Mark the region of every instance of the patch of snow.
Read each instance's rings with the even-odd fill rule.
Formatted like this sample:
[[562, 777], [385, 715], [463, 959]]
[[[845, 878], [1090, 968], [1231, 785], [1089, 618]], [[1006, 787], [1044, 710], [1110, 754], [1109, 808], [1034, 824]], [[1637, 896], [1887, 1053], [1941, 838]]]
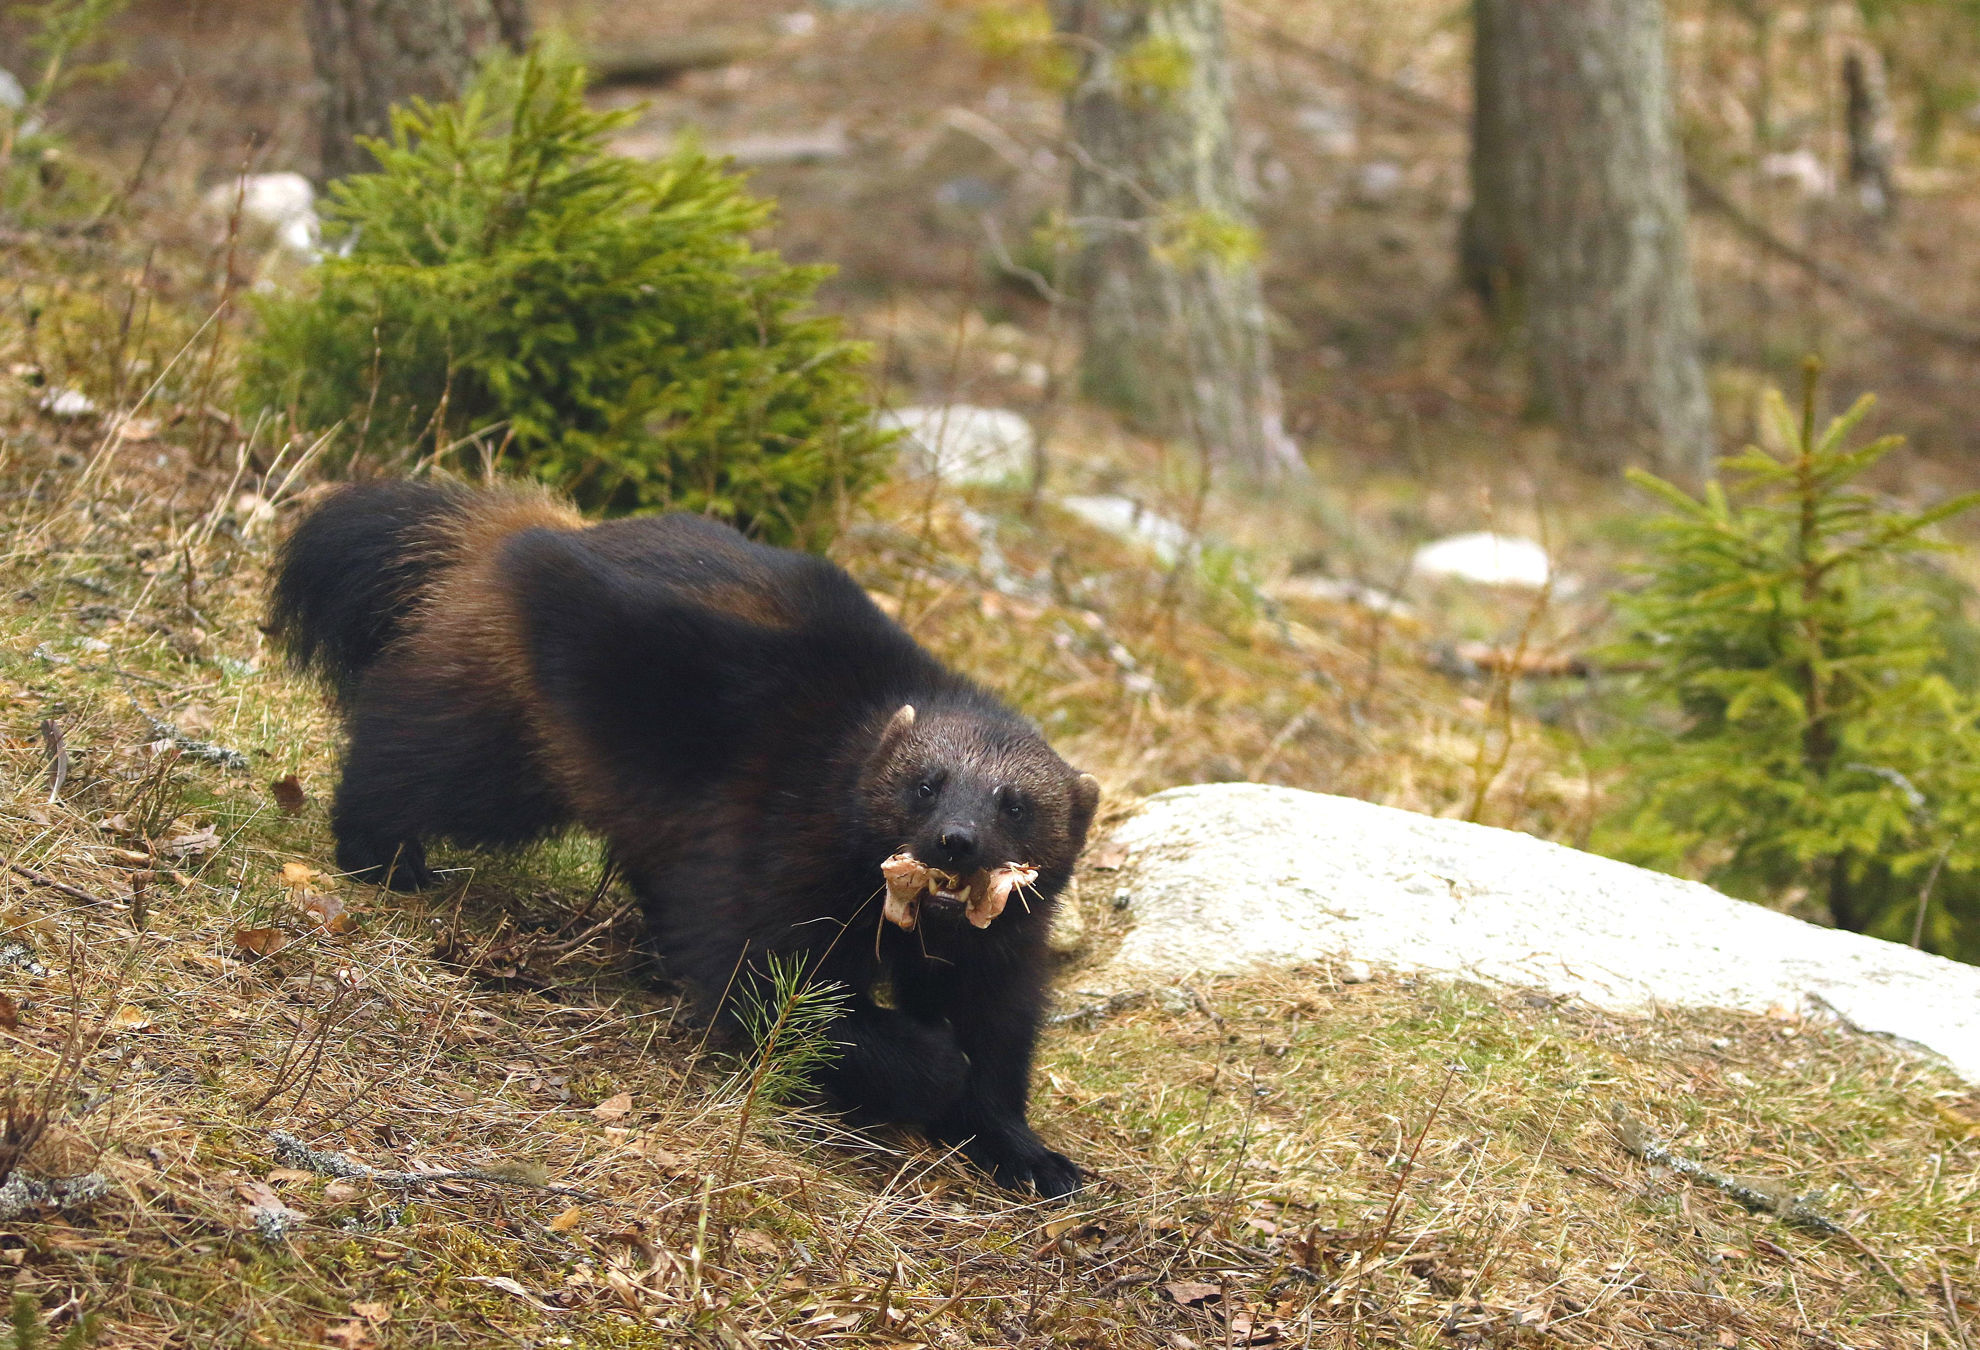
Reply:
[[1980, 1082], [1980, 969], [1884, 941], [1816, 926], [1686, 881], [1512, 832], [1293, 789], [1246, 783], [1176, 788], [1150, 798], [1108, 841], [1128, 854], [1124, 877], [1133, 924], [1111, 966], [1113, 975], [1229, 973], [1333, 959], [1543, 990], [1625, 1013], [1667, 1005], [1761, 1012], [1827, 1008], [1857, 1028], [1935, 1050], [1967, 1079]]
[[1144, 545], [1164, 564], [1174, 564], [1192, 545], [1190, 533], [1183, 525], [1148, 509], [1134, 499], [1116, 495], [1076, 495], [1056, 499], [1059, 505], [1093, 526], [1121, 538]]
[[1010, 410], [959, 404], [911, 406], [882, 412], [878, 420], [883, 428], [903, 431], [902, 463], [913, 472], [958, 484], [995, 484], [1025, 478], [1033, 472], [1036, 436], [1028, 420]]
[[1439, 539], [1419, 547], [1413, 555], [1412, 574], [1436, 579], [1449, 578], [1487, 585], [1500, 585], [1538, 589], [1547, 585], [1552, 569], [1546, 550], [1530, 539], [1487, 532], [1472, 532]]

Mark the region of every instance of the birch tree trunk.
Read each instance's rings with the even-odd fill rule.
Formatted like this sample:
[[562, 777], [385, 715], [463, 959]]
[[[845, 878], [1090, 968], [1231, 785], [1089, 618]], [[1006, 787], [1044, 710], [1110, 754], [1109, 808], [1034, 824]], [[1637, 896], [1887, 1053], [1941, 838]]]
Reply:
[[416, 96], [435, 102], [457, 98], [476, 68], [478, 57], [491, 43], [499, 41], [518, 51], [528, 42], [529, 24], [528, 0], [306, 0], [305, 17], [314, 66], [327, 92], [320, 126], [321, 182], [370, 167], [370, 156], [354, 141], [357, 136], [380, 136], [388, 132], [390, 107]]
[[1583, 456], [1606, 466], [1644, 455], [1662, 472], [1693, 478], [1706, 472], [1713, 449], [1712, 414], [1701, 361], [1698, 308], [1689, 265], [1682, 156], [1675, 135], [1660, 0], [1473, 0], [1477, 22], [1472, 159], [1473, 203], [1463, 236], [1463, 269], [1498, 311], [1523, 329], [1537, 410], [1557, 421]]
[[1070, 213], [1079, 240], [1070, 282], [1086, 326], [1080, 383], [1088, 395], [1116, 406], [1150, 430], [1200, 445], [1216, 464], [1254, 481], [1306, 471], [1283, 426], [1256, 263], [1256, 238], [1238, 190], [1230, 72], [1219, 0], [1053, 0], [1054, 24], [1081, 65], [1065, 114], [1071, 157]]

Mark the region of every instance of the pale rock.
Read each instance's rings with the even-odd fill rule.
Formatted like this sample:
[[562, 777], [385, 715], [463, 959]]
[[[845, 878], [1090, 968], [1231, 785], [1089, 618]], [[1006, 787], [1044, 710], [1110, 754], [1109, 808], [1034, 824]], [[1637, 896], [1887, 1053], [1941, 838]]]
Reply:
[[1805, 147], [1791, 151], [1771, 153], [1762, 157], [1759, 165], [1762, 175], [1772, 183], [1793, 187], [1808, 196], [1827, 196], [1834, 191], [1833, 177], [1827, 167], [1814, 152]]
[[320, 224], [315, 208], [315, 190], [309, 179], [293, 171], [245, 175], [214, 186], [202, 200], [207, 211], [224, 219], [232, 214], [238, 202], [242, 219], [270, 229], [284, 248], [312, 259], [319, 254]]
[[1423, 545], [1414, 552], [1411, 569], [1413, 575], [1435, 579], [1455, 579], [1479, 584], [1537, 589], [1547, 586], [1552, 573], [1550, 560], [1544, 547], [1529, 539], [1481, 531], [1449, 536]]
[[99, 409], [97, 403], [87, 395], [75, 389], [62, 388], [51, 390], [43, 396], [39, 405], [42, 410], [57, 418], [72, 420], [95, 415]]
[[1192, 547], [1191, 534], [1185, 526], [1147, 508], [1132, 498], [1116, 495], [1074, 495], [1057, 499], [1057, 504], [1094, 527], [1121, 538], [1146, 546], [1163, 564], [1173, 564]]
[[881, 412], [878, 420], [883, 429], [903, 431], [902, 462], [912, 472], [953, 484], [996, 484], [1026, 479], [1033, 472], [1036, 436], [1028, 420], [1010, 410], [958, 404], [910, 406]]
[[1756, 1013], [1831, 1012], [1853, 1027], [1934, 1050], [1970, 1081], [1980, 1081], [1980, 969], [1889, 942], [1814, 925], [1686, 881], [1512, 832], [1293, 789], [1251, 784], [1219, 784], [1173, 789], [1150, 798], [1102, 847], [1125, 852], [1131, 926], [1106, 974], [1123, 985], [1167, 977], [1279, 969], [1323, 961], [1344, 972], [1353, 963], [1563, 994], [1618, 1013], [1662, 1007], [1714, 1008]]
[[1357, 118], [1354, 106], [1345, 100], [1331, 100], [1303, 105], [1293, 114], [1296, 125], [1311, 138], [1320, 152], [1330, 156], [1344, 158], [1354, 155], [1359, 147]]

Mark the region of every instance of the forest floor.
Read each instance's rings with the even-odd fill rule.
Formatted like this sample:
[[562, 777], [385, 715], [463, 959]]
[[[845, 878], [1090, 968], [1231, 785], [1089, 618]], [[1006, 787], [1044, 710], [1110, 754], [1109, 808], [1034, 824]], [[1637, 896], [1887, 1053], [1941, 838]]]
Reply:
[[[1081, 993], [1081, 955], [1069, 956], [1039, 1072], [1035, 1119], [1096, 1178], [1070, 1205], [1028, 1205], [911, 1138], [850, 1139], [826, 1120], [747, 1100], [746, 1076], [643, 969], [623, 896], [596, 893], [596, 852], [574, 841], [508, 860], [445, 855], [446, 885], [409, 901], [330, 876], [323, 801], [334, 772], [335, 732], [317, 695], [281, 671], [256, 628], [268, 540], [294, 502], [273, 465], [273, 513], [227, 463], [195, 463], [195, 419], [112, 438], [36, 412], [28, 385], [3, 388], [6, 618], [0, 633], [0, 844], [6, 859], [0, 1058], [7, 1145], [25, 1175], [101, 1174], [109, 1191], [84, 1207], [0, 1223], [0, 1272], [56, 1325], [88, 1312], [99, 1346], [1133, 1346], [1538, 1344], [1952, 1346], [1969, 1334], [1980, 1202], [1980, 1099], [1946, 1072], [1820, 1019], [1672, 1013], [1632, 1020], [1545, 998], [1326, 968], [1197, 983], [1111, 1004]], [[1619, 1109], [1701, 1164], [1787, 1194], [1816, 1191], [1847, 1237], [1800, 1228], [1631, 1155]], [[1087, 872], [1080, 905], [1092, 931], [1110, 922], [1105, 870]], [[965, 590], [966, 559], [937, 550], [920, 584]], [[341, 1160], [396, 1173], [471, 1168], [477, 1176], [374, 1179]], [[1247, 648], [1205, 629], [1206, 660]], [[884, 572], [889, 554], [853, 549], [852, 564]], [[884, 503], [868, 524], [913, 537]], [[286, 1152], [277, 1131], [339, 1156]]]
[[[0, 1272], [54, 1326], [91, 1314], [101, 1346], [1226, 1346], [1373, 1345], [1968, 1346], [1980, 1332], [1980, 1098], [1947, 1073], [1824, 1020], [1672, 1012], [1631, 1020], [1544, 998], [1324, 968], [1158, 989], [1116, 1006], [1082, 992], [1082, 972], [1113, 918], [1104, 868], [1081, 877], [1086, 944], [1066, 955], [1033, 1118], [1097, 1180], [1069, 1206], [1027, 1205], [910, 1138], [850, 1139], [827, 1121], [747, 1099], [746, 1078], [643, 965], [624, 895], [599, 892], [596, 851], [572, 840], [508, 860], [455, 856], [444, 887], [416, 900], [384, 897], [326, 872], [337, 732], [317, 693], [283, 673], [257, 629], [267, 552], [313, 475], [223, 412], [241, 289], [278, 278], [191, 203], [237, 168], [307, 167], [292, 5], [136, 9], [133, 76], [64, 110], [130, 194], [130, 226], [8, 241], [0, 266], [0, 858], [0, 1151], [27, 1175], [102, 1174], [109, 1190], [87, 1206], [0, 1221]], [[844, 267], [828, 298], [879, 345], [890, 397], [1017, 406], [1052, 434], [1054, 490], [1126, 491], [1202, 528], [1199, 560], [1176, 569], [1022, 491], [892, 482], [847, 521], [834, 554], [930, 647], [1009, 696], [1109, 787], [1109, 812], [1175, 783], [1251, 777], [1582, 840], [1602, 803], [1586, 681], [1497, 679], [1453, 655], [1469, 640], [1571, 656], [1593, 641], [1639, 523], [1614, 484], [1559, 465], [1446, 274], [1458, 131], [1395, 91], [1449, 103], [1459, 53], [1426, 7], [1311, 6], [1378, 85], [1326, 84], [1288, 54], [1248, 57], [1246, 89], [1275, 147], [1320, 134], [1307, 104], [1353, 113], [1355, 156], [1281, 153], [1295, 187], [1267, 206], [1295, 427], [1315, 449], [1312, 491], [1198, 499], [1194, 460], [1135, 436], [1066, 396], [1067, 342], [1051, 311], [987, 262], [983, 216], [950, 208], [988, 182], [1015, 240], [1055, 180], [1024, 136], [1049, 122], [1051, 98], [984, 54], [963, 8], [823, 11], [759, 62], [695, 74], [654, 92], [644, 134], [791, 132], [843, 113], [847, 159], [758, 169], [783, 206], [779, 245]], [[1579, 586], [1547, 595], [1411, 586], [1406, 616], [1284, 595], [1295, 568], [1390, 588], [1423, 538], [1474, 527], [1536, 534]], [[1702, 1165], [1820, 1199], [1846, 1236], [1796, 1226], [1631, 1154], [1618, 1109]], [[781, 23], [781, 6], [565, 7], [587, 24]], [[1907, 373], [1900, 407], [1952, 368], [1863, 338], [1851, 351]], [[1903, 487], [1926, 496], [1970, 473], [1944, 438]], [[383, 1179], [278, 1145], [276, 1131], [387, 1173], [469, 1168], [476, 1176]], [[1781, 333], [1857, 322], [1793, 291]], [[59, 389], [86, 391], [104, 415], [61, 416], [43, 404]], [[173, 402], [147, 394], [167, 369], [199, 371]], [[1727, 379], [1759, 381], [1768, 367], [1732, 359]]]

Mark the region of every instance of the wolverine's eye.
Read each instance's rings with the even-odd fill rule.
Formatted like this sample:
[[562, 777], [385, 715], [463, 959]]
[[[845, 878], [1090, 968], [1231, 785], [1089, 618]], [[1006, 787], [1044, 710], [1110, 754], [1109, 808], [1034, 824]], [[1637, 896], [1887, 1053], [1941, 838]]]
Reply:
[[1021, 797], [1012, 789], [1005, 787], [997, 790], [1001, 812], [1008, 819], [1014, 821], [1022, 820], [1026, 813], [1026, 807]]
[[936, 788], [933, 782], [929, 780], [924, 780], [918, 785], [917, 794], [923, 800], [932, 799], [936, 794]]

